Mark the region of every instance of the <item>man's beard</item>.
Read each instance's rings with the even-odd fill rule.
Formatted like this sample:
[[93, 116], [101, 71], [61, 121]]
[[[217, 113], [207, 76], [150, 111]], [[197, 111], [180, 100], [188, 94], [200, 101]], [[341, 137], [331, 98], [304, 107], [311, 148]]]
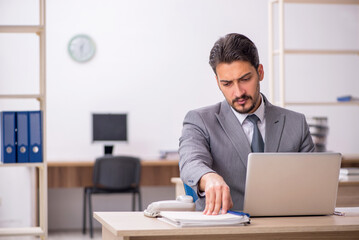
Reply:
[[[246, 114], [251, 112], [256, 106], [260, 98], [259, 96], [260, 94], [260, 87], [258, 82], [257, 89], [255, 99], [252, 98], [254, 97], [245, 94], [239, 97], [232, 100], [232, 108], [237, 112], [241, 114]], [[252, 100], [252, 105], [247, 109], [240, 110], [235, 108], [235, 102], [239, 100], [239, 99]], [[243, 107], [244, 107], [244, 105], [240, 105]]]

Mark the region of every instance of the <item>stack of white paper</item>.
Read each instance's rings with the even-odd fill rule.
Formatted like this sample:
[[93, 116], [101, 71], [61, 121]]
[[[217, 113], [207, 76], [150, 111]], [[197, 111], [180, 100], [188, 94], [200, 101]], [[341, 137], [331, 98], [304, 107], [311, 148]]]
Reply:
[[224, 214], [214, 215], [204, 215], [203, 212], [195, 211], [189, 212], [191, 211], [182, 212], [184, 211], [161, 211], [159, 220], [169, 223], [177, 227], [187, 227], [210, 226], [221, 226], [238, 225], [242, 225], [246, 224], [250, 222], [250, 218], [245, 215], [237, 215], [228, 213]]

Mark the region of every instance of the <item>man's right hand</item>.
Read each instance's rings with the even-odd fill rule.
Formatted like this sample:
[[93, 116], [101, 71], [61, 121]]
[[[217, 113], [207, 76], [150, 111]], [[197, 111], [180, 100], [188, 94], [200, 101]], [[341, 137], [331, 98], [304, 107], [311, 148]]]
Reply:
[[230, 193], [230, 189], [222, 177], [216, 173], [211, 172], [206, 174], [201, 177], [199, 184], [200, 191], [204, 191], [206, 196], [206, 206], [203, 213], [207, 215], [217, 215], [222, 207], [222, 213], [226, 213], [233, 205]]

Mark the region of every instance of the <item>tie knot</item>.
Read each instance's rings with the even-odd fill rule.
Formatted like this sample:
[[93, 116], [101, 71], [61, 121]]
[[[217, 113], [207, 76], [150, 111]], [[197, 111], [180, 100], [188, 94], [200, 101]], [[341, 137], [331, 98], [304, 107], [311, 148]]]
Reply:
[[251, 114], [253, 115], [248, 115], [247, 118], [248, 120], [252, 122], [252, 123], [256, 125], [259, 119], [255, 114]]

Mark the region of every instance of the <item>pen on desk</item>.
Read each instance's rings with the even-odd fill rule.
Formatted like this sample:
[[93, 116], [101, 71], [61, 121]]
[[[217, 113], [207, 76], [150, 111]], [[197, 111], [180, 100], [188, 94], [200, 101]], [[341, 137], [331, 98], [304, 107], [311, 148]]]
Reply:
[[251, 216], [247, 213], [242, 212], [238, 211], [235, 211], [229, 210], [226, 212], [234, 215], [244, 216], [245, 214], [248, 218], [249, 217]]

